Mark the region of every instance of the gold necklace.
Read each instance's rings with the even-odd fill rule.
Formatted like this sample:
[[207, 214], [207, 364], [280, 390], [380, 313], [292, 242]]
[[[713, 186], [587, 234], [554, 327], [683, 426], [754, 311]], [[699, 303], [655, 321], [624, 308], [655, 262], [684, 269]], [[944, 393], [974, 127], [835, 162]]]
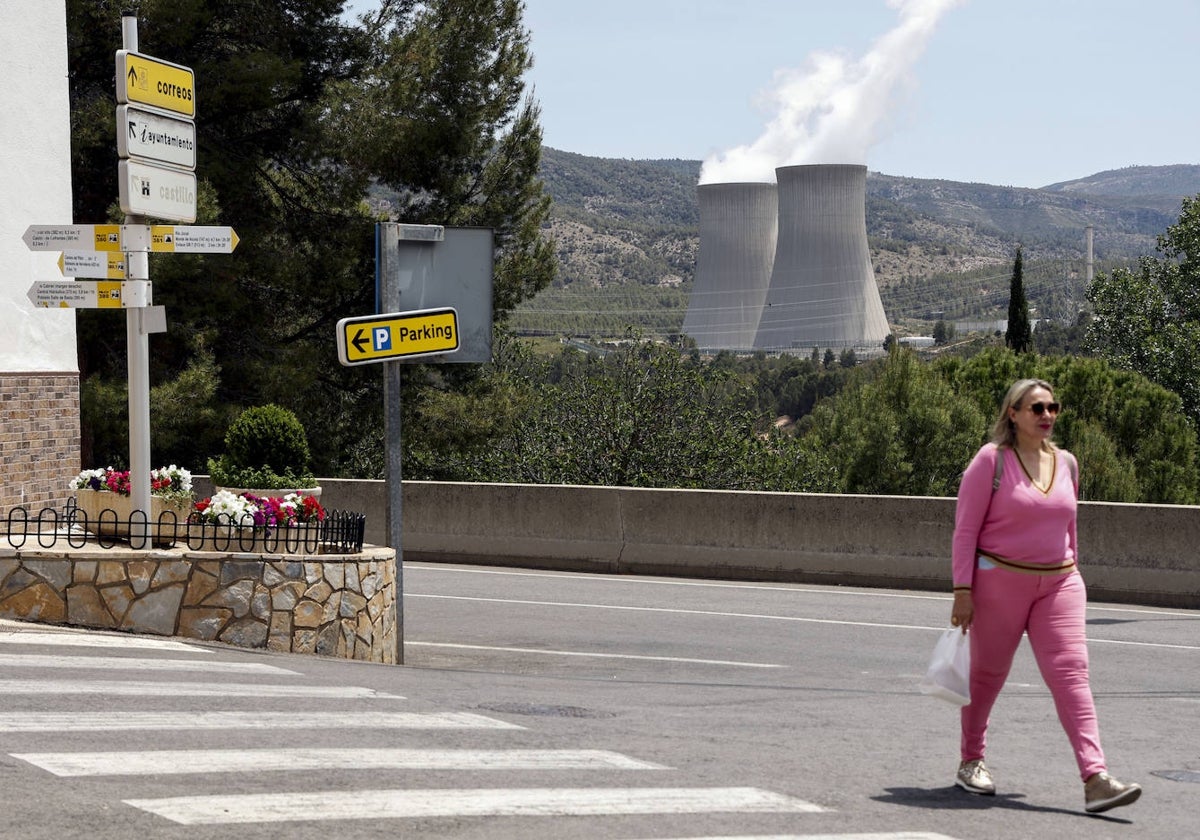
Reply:
[[[1049, 482], [1043, 487], [1029, 470], [1019, 450], [1014, 445], [1013, 450], [1023, 471], [1035, 488], [1044, 495], [1048, 494], [1053, 485], [1056, 471], [1057, 458], [1055, 457], [1052, 462], [1052, 468]], [[1041, 460], [1042, 450], [1039, 449], [1037, 456], [1038, 458], [1038, 473], [1041, 474]]]

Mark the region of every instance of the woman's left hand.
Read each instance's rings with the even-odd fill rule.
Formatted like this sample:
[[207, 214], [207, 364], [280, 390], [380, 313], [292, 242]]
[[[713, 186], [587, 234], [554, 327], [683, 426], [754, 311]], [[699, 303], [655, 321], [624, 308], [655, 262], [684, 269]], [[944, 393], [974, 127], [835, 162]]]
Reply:
[[960, 627], [964, 635], [973, 621], [974, 611], [972, 593], [968, 590], [957, 590], [954, 594], [954, 601], [952, 609], [951, 622], [952, 626]]

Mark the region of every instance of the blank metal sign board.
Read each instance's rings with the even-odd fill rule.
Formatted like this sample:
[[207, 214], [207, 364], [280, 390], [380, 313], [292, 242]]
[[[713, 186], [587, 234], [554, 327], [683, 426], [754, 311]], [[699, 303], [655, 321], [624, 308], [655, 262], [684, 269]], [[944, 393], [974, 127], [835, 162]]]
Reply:
[[[425, 363], [483, 363], [492, 360], [492, 314], [494, 238], [492, 229], [457, 227], [436, 228], [442, 235], [428, 238], [413, 235], [413, 226], [394, 223], [380, 223], [377, 227], [377, 310], [401, 311], [452, 308], [457, 312], [458, 350], [438, 358], [413, 359]], [[394, 302], [388, 303], [388, 286], [393, 293]]]
[[337, 327], [337, 339], [340, 362], [344, 367], [455, 352], [459, 346], [459, 332], [456, 311], [452, 308], [428, 310], [346, 318], [339, 321]]

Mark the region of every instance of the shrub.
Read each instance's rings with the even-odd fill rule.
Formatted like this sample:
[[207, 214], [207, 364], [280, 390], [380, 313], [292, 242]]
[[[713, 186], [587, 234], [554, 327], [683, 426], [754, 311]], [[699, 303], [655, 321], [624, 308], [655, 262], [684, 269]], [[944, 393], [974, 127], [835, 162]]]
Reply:
[[304, 427], [294, 413], [274, 403], [245, 410], [230, 426], [225, 437], [226, 453], [219, 458], [209, 460], [209, 469], [213, 482], [221, 486], [272, 489], [289, 487], [302, 488], [315, 486], [315, 481], [308, 470], [309, 450]]

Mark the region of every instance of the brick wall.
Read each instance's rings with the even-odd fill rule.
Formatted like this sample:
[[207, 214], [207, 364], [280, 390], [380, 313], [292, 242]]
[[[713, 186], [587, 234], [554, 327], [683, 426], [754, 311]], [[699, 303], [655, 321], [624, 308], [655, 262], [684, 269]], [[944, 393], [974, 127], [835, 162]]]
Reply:
[[11, 507], [21, 506], [34, 513], [47, 506], [61, 506], [67, 496], [67, 482], [80, 471], [80, 382], [78, 373], [32, 372], [0, 372], [0, 515], [6, 514]]

